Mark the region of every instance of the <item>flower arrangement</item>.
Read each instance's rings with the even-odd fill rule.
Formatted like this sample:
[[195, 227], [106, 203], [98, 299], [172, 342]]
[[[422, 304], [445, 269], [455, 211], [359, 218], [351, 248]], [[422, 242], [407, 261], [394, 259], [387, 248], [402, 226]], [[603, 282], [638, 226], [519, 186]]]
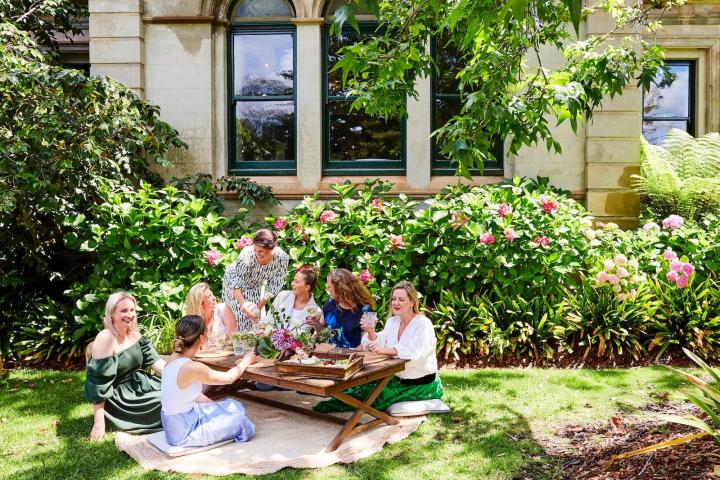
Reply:
[[289, 319], [282, 311], [276, 310], [270, 305], [268, 312], [264, 314], [257, 325], [254, 333], [250, 333], [256, 340], [256, 350], [259, 355], [265, 358], [278, 358], [284, 349], [288, 348], [299, 349], [312, 349], [316, 344], [327, 342], [336, 332], [326, 327], [319, 332], [304, 329], [300, 327], [289, 328]]

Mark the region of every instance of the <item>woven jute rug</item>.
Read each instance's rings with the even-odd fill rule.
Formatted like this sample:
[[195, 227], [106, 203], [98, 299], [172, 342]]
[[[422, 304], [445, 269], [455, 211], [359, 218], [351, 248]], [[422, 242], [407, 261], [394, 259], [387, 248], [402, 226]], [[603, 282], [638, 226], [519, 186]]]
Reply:
[[[167, 456], [148, 443], [145, 435], [132, 435], [121, 432], [116, 434], [115, 445], [138, 462], [144, 469], [190, 473], [222, 475], [237, 473], [256, 475], [272, 473], [286, 467], [299, 468], [317, 468], [339, 463], [351, 463], [381, 450], [384, 444], [397, 442], [407, 437], [419, 427], [426, 416], [397, 418], [401, 422], [394, 426], [381, 426], [361, 433], [346, 440], [333, 452], [324, 452], [325, 448], [340, 430], [342, 426], [305, 415], [282, 410], [250, 401], [243, 401], [248, 416], [256, 425], [256, 436], [247, 443], [231, 443], [211, 450], [173, 458]], [[301, 395], [288, 391], [271, 391], [267, 392], [252, 392], [256, 395], [309, 408], [319, 401], [320, 397]], [[369, 421], [374, 418], [366, 415], [361, 421]], [[348, 418], [351, 413], [336, 414]]]

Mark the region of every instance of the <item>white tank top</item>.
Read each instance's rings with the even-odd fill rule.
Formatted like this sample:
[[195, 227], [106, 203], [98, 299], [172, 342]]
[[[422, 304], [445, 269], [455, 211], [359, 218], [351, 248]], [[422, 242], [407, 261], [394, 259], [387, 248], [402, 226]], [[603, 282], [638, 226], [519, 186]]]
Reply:
[[172, 415], [184, 413], [191, 410], [197, 398], [202, 393], [202, 383], [198, 382], [194, 382], [186, 388], [179, 388], [177, 382], [178, 374], [183, 365], [192, 360], [186, 358], [179, 358], [164, 366], [161, 379], [161, 397], [162, 411], [168, 415]]

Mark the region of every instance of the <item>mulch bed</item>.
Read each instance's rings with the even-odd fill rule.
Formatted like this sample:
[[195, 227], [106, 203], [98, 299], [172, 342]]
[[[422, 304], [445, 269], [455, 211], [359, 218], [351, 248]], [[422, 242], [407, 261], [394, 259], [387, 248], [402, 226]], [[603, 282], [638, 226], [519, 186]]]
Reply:
[[[719, 479], [720, 475], [714, 475], [715, 465], [720, 465], [720, 446], [710, 437], [701, 437], [690, 442], [611, 462], [612, 455], [624, 453], [690, 434], [699, 433], [696, 429], [683, 425], [668, 423], [658, 418], [640, 419], [633, 417], [624, 417], [618, 414], [603, 423], [565, 426], [555, 432], [555, 436], [537, 435], [537, 439], [547, 452], [562, 463], [565, 478], [575, 480], [661, 480], [680, 479], [684, 480]], [[680, 415], [692, 414], [701, 417], [699, 410], [689, 403], [675, 402], [665, 402], [659, 405], [649, 405], [644, 409], [650, 413]]]

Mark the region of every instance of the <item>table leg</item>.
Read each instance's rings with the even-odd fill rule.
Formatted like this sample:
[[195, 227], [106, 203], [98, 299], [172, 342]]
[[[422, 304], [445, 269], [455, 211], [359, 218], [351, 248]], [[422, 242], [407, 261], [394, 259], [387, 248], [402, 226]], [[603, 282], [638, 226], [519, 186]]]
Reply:
[[[364, 402], [343, 393], [337, 393], [333, 394], [337, 399], [356, 408], [356, 410], [341, 430], [326, 448], [326, 452], [331, 452], [337, 449], [340, 444], [348, 437], [372, 427], [384, 423], [394, 425], [398, 424], [398, 420], [376, 409], [371, 406], [374, 401], [393, 376], [389, 376], [382, 379]], [[377, 419], [357, 427], [356, 426], [366, 412]]]

